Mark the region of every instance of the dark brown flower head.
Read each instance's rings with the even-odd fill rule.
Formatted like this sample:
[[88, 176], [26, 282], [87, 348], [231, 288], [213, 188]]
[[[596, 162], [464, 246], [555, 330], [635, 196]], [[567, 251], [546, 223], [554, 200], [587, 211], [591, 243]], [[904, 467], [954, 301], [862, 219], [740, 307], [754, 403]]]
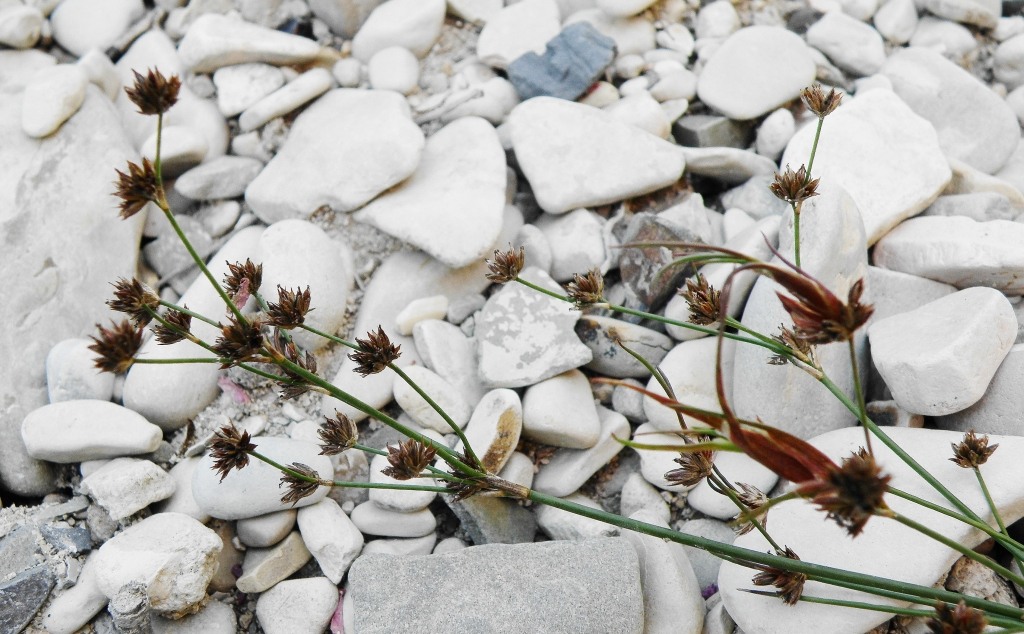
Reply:
[[454, 502], [458, 502], [478, 494], [484, 491], [491, 490], [486, 481], [480, 478], [474, 478], [470, 479], [460, 475], [459, 476], [464, 478], [462, 481], [445, 481], [444, 485], [452, 496]]
[[[669, 471], [664, 474], [664, 479], [671, 483], [686, 486], [694, 486], [711, 474], [713, 469], [715, 452], [707, 449], [696, 451], [683, 451], [678, 458], [674, 459], [675, 463], [679, 464], [680, 468]], [[707, 436], [698, 436], [698, 442], [708, 442], [712, 439]]]
[[277, 327], [287, 329], [295, 328], [303, 323], [305, 316], [310, 310], [311, 296], [309, 286], [303, 291], [298, 288], [290, 291], [278, 285], [277, 290], [279, 299], [277, 303], [272, 302], [268, 303], [267, 317], [270, 324]]
[[210, 452], [214, 462], [212, 468], [221, 475], [221, 481], [234, 469], [241, 469], [247, 466], [249, 462], [248, 452], [255, 450], [257, 446], [250, 442], [250, 434], [246, 431], [239, 432], [234, 426], [225, 425], [216, 432], [213, 439], [210, 443]]
[[883, 498], [891, 477], [884, 473], [871, 455], [863, 449], [844, 459], [841, 466], [832, 469], [822, 478], [802, 484], [796, 490], [827, 513], [828, 517], [847, 530], [851, 537], [859, 535], [867, 521], [877, 512], [887, 508]]
[[278, 487], [286, 485], [288, 490], [281, 498], [282, 503], [294, 505], [300, 500], [313, 494], [319, 486], [328, 484], [321, 480], [317, 471], [303, 463], [293, 462], [287, 467], [303, 477], [299, 477], [290, 473], [283, 472]]
[[155, 69], [149, 69], [145, 76], [133, 70], [135, 81], [133, 86], [125, 88], [126, 96], [139, 108], [138, 112], [145, 115], [157, 115], [165, 113], [177, 102], [181, 83], [178, 76], [172, 75], [168, 78]]
[[508, 250], [504, 251], [495, 250], [493, 258], [486, 261], [489, 271], [485, 277], [492, 282], [502, 284], [510, 282], [515, 280], [523, 269], [525, 262], [525, 248], [519, 247], [518, 253], [510, 243]]
[[603, 301], [604, 281], [602, 274], [597, 268], [589, 270], [586, 275], [574, 274], [573, 280], [566, 285], [567, 294], [578, 310], [588, 306]]
[[358, 438], [358, 432], [356, 424], [347, 416], [336, 410], [334, 418], [325, 417], [325, 422], [321, 424], [318, 433], [321, 440], [321, 448], [320, 455], [334, 455], [339, 454], [356, 445]]
[[720, 292], [713, 287], [702, 274], [698, 273], [695, 278], [687, 279], [685, 287], [680, 293], [687, 303], [689, 308], [689, 321], [694, 324], [706, 326], [717, 323], [721, 318]]
[[[758, 513], [759, 510], [767, 505], [769, 500], [766, 494], [756, 487], [739, 481], [736, 486], [739, 487], [738, 498], [748, 510], [752, 512], [758, 516], [762, 525], [767, 525], [767, 511]], [[739, 513], [733, 520], [737, 522], [736, 529], [737, 534], [742, 535], [751, 531], [754, 527], [753, 521], [744, 521], [745, 513]]]
[[388, 460], [391, 466], [382, 470], [383, 474], [398, 480], [406, 480], [418, 478], [422, 472], [430, 463], [434, 459], [436, 451], [433, 447], [422, 444], [413, 439], [409, 439], [395, 447], [388, 445], [387, 449], [389, 453]]
[[160, 187], [154, 166], [148, 159], [143, 158], [141, 166], [132, 162], [128, 162], [128, 174], [115, 169], [118, 176], [115, 185], [116, 189], [113, 195], [120, 198], [120, 216], [123, 220], [133, 216], [145, 207], [148, 203], [158, 201]]
[[811, 197], [818, 195], [816, 188], [821, 179], [809, 179], [805, 166], [801, 165], [800, 169], [794, 172], [787, 164], [786, 170], [781, 174], [775, 173], [773, 182], [769, 186], [770, 191], [778, 198], [791, 204], [796, 205]]
[[827, 94], [819, 83], [803, 89], [801, 92], [801, 99], [806, 107], [811, 111], [819, 118], [823, 118], [829, 115], [840, 105], [842, 98], [842, 94], [837, 92], [833, 87]]
[[928, 620], [927, 624], [932, 634], [982, 634], [988, 624], [983, 612], [967, 606], [962, 599], [954, 608], [944, 603], [937, 603], [936, 608], [936, 615]]
[[864, 288], [864, 280], [860, 279], [851, 286], [845, 303], [818, 281], [807, 277], [813, 289], [813, 293], [799, 294], [794, 298], [778, 292], [778, 297], [794, 322], [794, 333], [809, 344], [822, 344], [840, 341], [846, 341], [853, 337], [855, 331], [866, 323], [874, 311], [873, 305], [860, 303]]
[[398, 359], [400, 355], [400, 345], [392, 344], [380, 325], [377, 330], [368, 332], [365, 339], [356, 339], [356, 343], [360, 346], [360, 350], [349, 354], [347, 357], [358, 364], [354, 371], [364, 377], [381, 372], [391, 363]]
[[[304, 352], [299, 349], [293, 341], [288, 339], [279, 328], [275, 333], [273, 339], [273, 346], [285, 358], [311, 374], [317, 374], [317, 364], [315, 356], [308, 351]], [[281, 389], [280, 396], [285, 399], [295, 398], [311, 390], [313, 386], [304, 376], [284, 366], [279, 366], [284, 376], [277, 380], [277, 384]]]
[[221, 326], [221, 335], [213, 346], [213, 351], [222, 358], [221, 368], [226, 368], [252, 359], [259, 353], [264, 341], [260, 322], [253, 320], [240, 320], [231, 314], [227, 324]]
[[87, 348], [100, 355], [94, 359], [94, 366], [101, 371], [116, 373], [125, 373], [134, 364], [135, 356], [142, 344], [142, 330], [126, 319], [118, 323], [113, 323], [109, 329], [97, 324], [99, 331], [98, 336], [90, 336], [94, 343]]
[[[754, 567], [762, 571], [753, 577], [752, 582], [758, 586], [772, 585], [778, 589], [778, 594], [787, 605], [795, 605], [799, 600], [802, 594], [804, 585], [807, 580], [806, 574], [792, 572], [762, 564], [754, 564]], [[787, 546], [785, 551], [776, 553], [780, 556], [799, 561], [800, 559], [794, 551]]]
[[156, 339], [158, 343], [166, 345], [175, 343], [184, 339], [191, 333], [191, 315], [172, 309], [163, 316], [168, 325], [161, 323], [157, 323], [152, 328]]
[[160, 298], [154, 291], [134, 277], [130, 280], [122, 278], [113, 284], [114, 288], [114, 298], [105, 302], [112, 310], [127, 314], [137, 326], [145, 326], [152, 319], [152, 315], [158, 308], [160, 304]]
[[245, 304], [251, 294], [258, 292], [262, 281], [262, 264], [254, 264], [249, 258], [244, 262], [227, 263], [228, 272], [223, 281], [226, 292], [239, 307]]
[[977, 436], [973, 429], [965, 434], [961, 443], [951, 443], [955, 457], [949, 459], [963, 468], [975, 468], [985, 463], [999, 445], [995, 444], [989, 447], [989, 436]]
[[[804, 339], [800, 337], [790, 329], [780, 323], [780, 332], [776, 335], [772, 335], [772, 339], [792, 350], [798, 359], [810, 365], [816, 365], [817, 363], [814, 352], [814, 347]], [[782, 355], [774, 355], [769, 358], [768, 363], [774, 365], [784, 365], [789, 363], [789, 358]]]

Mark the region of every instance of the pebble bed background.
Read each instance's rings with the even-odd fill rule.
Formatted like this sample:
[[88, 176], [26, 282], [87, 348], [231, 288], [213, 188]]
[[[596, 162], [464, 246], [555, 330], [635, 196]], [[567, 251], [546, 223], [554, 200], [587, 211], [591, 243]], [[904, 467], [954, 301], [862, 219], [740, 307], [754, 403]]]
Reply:
[[[971, 427], [1002, 446], [985, 468], [994, 499], [1008, 522], [1024, 517], [1024, 388], [1024, 144], [1024, 23], [1018, 0], [716, 0], [313, 0], [0, 0], [0, 263], [6, 288], [0, 314], [0, 632], [305, 632], [649, 632], [731, 634], [890, 632], [887, 615], [771, 600], [742, 593], [752, 573], [695, 551], [552, 510], [486, 497], [455, 503], [435, 493], [322, 488], [292, 509], [280, 503], [277, 472], [257, 462], [219, 482], [202, 450], [214, 429], [231, 422], [251, 432], [262, 452], [282, 462], [300, 461], [337, 478], [386, 481], [381, 457], [316, 455], [321, 414], [362, 414], [314, 394], [282, 402], [270, 387], [235, 368], [139, 365], [120, 378], [94, 373], [86, 336], [109, 317], [110, 281], [136, 273], [165, 297], [215, 317], [224, 310], [158, 212], [120, 221], [112, 195], [114, 170], [155, 151], [155, 120], [138, 114], [122, 92], [137, 68], [182, 75], [181, 101], [167, 115], [162, 149], [172, 204], [186, 232], [218, 276], [227, 262], [250, 258], [264, 265], [264, 287], [310, 285], [314, 327], [352, 337], [381, 325], [403, 348], [402, 365], [460, 424], [493, 471], [541, 491], [702, 536], [768, 550], [756, 533], [734, 538], [729, 502], [703, 483], [689, 491], [663, 480], [674, 454], [622, 448], [615, 436], [671, 445], [676, 422], [669, 411], [627, 389], [590, 384], [591, 376], [625, 378], [658, 390], [647, 372], [612, 342], [618, 336], [661, 367], [685, 402], [714, 409], [714, 341], [687, 330], [594, 311], [580, 312], [519, 285], [492, 287], [482, 260], [510, 243], [527, 247], [527, 279], [552, 289], [595, 266], [605, 273], [610, 300], [686, 321], [686, 304], [674, 293], [692, 271], [658, 272], [672, 257], [665, 249], [621, 250], [616, 245], [639, 240], [698, 240], [769, 258], [765, 238], [792, 255], [792, 216], [767, 188], [774, 171], [807, 162], [814, 126], [797, 93], [816, 79], [848, 94], [827, 121], [813, 168], [822, 192], [803, 207], [803, 265], [841, 296], [862, 276], [877, 312], [856, 343], [873, 413], [910, 452], [980, 511], [985, 508], [972, 477], [949, 463], [949, 444]], [[944, 548], [877, 519], [853, 542], [802, 502], [773, 509], [770, 530], [806, 560], [946, 587], [1017, 606], [1020, 591]], [[799, 369], [769, 365], [761, 348], [726, 345], [724, 362], [737, 414], [773, 422], [840, 458], [863, 440], [850, 413]], [[340, 387], [441, 439], [448, 427], [414, 393], [387, 373], [361, 379], [342, 350], [301, 334], [298, 342], [316, 352], [321, 373]], [[786, 319], [770, 282], [748, 278], [728, 309], [750, 327], [771, 333]], [[770, 491], [777, 477], [743, 455], [717, 458], [727, 477]], [[849, 394], [853, 383], [844, 345], [819, 348], [821, 363]], [[156, 358], [198, 356], [192, 343], [158, 346], [151, 340], [141, 354]], [[366, 421], [361, 442], [378, 448], [400, 439], [390, 429]], [[879, 456], [901, 488], [929, 495], [891, 456]], [[930, 519], [930, 525], [972, 547], [980, 535]], [[718, 264], [703, 272], [718, 287], [731, 270]], [[183, 446], [190, 419], [198, 440]]]

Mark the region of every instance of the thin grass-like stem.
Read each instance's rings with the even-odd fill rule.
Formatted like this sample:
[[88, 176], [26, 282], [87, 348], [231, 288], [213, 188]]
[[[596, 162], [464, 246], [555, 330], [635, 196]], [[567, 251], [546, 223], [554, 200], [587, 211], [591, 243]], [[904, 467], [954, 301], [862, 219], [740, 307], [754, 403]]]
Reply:
[[864, 431], [865, 441], [868, 452], [873, 458], [874, 454], [871, 441], [871, 435], [866, 422], [867, 416], [866, 404], [860, 376], [856, 353], [854, 337], [851, 336], [848, 340], [848, 344], [851, 368], [853, 376], [855, 394], [857, 399], [857, 414]]

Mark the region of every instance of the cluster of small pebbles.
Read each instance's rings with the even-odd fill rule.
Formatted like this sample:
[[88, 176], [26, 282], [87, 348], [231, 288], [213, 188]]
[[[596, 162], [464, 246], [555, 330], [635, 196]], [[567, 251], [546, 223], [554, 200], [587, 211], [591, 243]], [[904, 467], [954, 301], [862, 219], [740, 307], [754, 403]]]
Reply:
[[[381, 326], [403, 352], [397, 363], [460, 424], [488, 470], [538, 491], [687, 533], [764, 551], [771, 549], [757, 532], [737, 537], [728, 523], [737, 510], [705, 482], [691, 488], [666, 480], [675, 452], [624, 448], [621, 438], [655, 446], [679, 444], [677, 416], [628, 386], [664, 391], [619, 341], [661, 368], [681, 401], [716, 410], [716, 340], [695, 331], [598, 308], [582, 310], [518, 284], [491, 285], [483, 259], [511, 244], [527, 249], [523, 278], [553, 292], [589, 269], [604, 274], [608, 301], [686, 322], [689, 308], [677, 291], [694, 272], [664, 247], [622, 248], [625, 243], [675, 240], [721, 245], [763, 259], [794, 255], [793, 212], [767, 189], [775, 172], [809, 162], [817, 118], [800, 103], [800, 90], [817, 80], [843, 93], [843, 105], [826, 119], [812, 168], [821, 194], [802, 206], [801, 266], [841, 297], [861, 278], [876, 313], [853, 342], [872, 413], [897, 441], [982, 515], [988, 512], [972, 473], [949, 462], [949, 445], [971, 428], [1001, 444], [984, 470], [993, 498], [1008, 524], [1023, 516], [1024, 384], [1024, 20], [1016, 0], [435, 0], [0, 0], [0, 263], [8, 288], [0, 314], [0, 632], [259, 632], [291, 634], [451, 631], [736, 634], [889, 632], [888, 614], [809, 604], [791, 605], [748, 593], [752, 571], [695, 550], [549, 508], [483, 495], [459, 502], [435, 492], [320, 488], [294, 505], [281, 502], [278, 471], [257, 460], [221, 479], [205, 450], [214, 430], [228, 423], [249, 432], [260, 452], [281, 463], [299, 462], [338, 480], [389, 482], [386, 458], [356, 452], [319, 456], [317, 426], [338, 411], [359, 422], [363, 443], [380, 449], [403, 438], [340, 401], [313, 392], [285, 402], [266, 381], [215, 365], [135, 365], [124, 377], [96, 373], [86, 336], [109, 318], [110, 281], [135, 275], [178, 304], [218, 319], [225, 308], [156, 208], [121, 221], [112, 195], [114, 170], [157, 152], [156, 118], [139, 114], [122, 89], [148, 68], [182, 77], [179, 101], [165, 116], [160, 143], [169, 201], [186, 235], [217, 277], [246, 257], [263, 264], [263, 288], [311, 287], [310, 326], [352, 339]], [[935, 582], [1017, 606], [1015, 590], [957, 561], [955, 551], [878, 518], [855, 541], [802, 501], [771, 510], [771, 534], [809, 561], [933, 586]], [[790, 365], [772, 365], [765, 349], [726, 342], [719, 362], [737, 415], [763, 420], [804, 438], [838, 461], [865, 441], [853, 415], [809, 375]], [[439, 441], [460, 449], [450, 428], [419, 395], [390, 372], [361, 377], [343, 348], [304, 332], [294, 337], [334, 385]], [[737, 275], [727, 312], [769, 335], [789, 321], [771, 281]], [[777, 475], [741, 454], [724, 454], [716, 462], [728, 479], [772, 491]], [[818, 347], [817, 359], [847, 395], [855, 386], [845, 343]], [[892, 506], [973, 548], [981, 534], [893, 499]], [[907, 467], [876, 442], [877, 457], [899, 488], [939, 501]], [[140, 355], [151, 360], [205, 356], [195, 344], [146, 341]], [[712, 264], [701, 272], [720, 288], [735, 265]], [[195, 334], [212, 341], [218, 329], [193, 321]]]

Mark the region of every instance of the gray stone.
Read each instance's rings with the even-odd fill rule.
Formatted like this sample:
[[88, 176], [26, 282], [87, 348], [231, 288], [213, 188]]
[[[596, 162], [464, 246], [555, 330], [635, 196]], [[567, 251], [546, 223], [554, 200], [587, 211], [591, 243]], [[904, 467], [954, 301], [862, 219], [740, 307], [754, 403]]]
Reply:
[[236, 632], [236, 619], [234, 611], [231, 607], [217, 600], [211, 600], [201, 609], [197, 613], [189, 615], [177, 620], [166, 619], [155, 614], [152, 618], [152, 623], [153, 634], [231, 634]]
[[330, 622], [340, 599], [339, 593], [335, 583], [324, 577], [290, 580], [279, 583], [259, 597], [256, 607], [256, 615], [262, 628], [266, 634], [313, 634], [323, 632]]
[[605, 231], [606, 221], [599, 215], [587, 209], [581, 208], [559, 215], [543, 213], [532, 225], [542, 232], [551, 254], [550, 274], [555, 281], [563, 283], [573, 279], [574, 274], [583, 274], [592, 269], [601, 268], [608, 258]]
[[[681, 522], [677, 525], [677, 530], [682, 533], [713, 540], [721, 543], [730, 544], [735, 540], [736, 535], [732, 528], [725, 522], [714, 519], [694, 519]], [[691, 564], [700, 588], [705, 589], [717, 582], [719, 570], [722, 562], [720, 558], [706, 551], [688, 546], [683, 546]]]
[[44, 524], [39, 527], [40, 533], [45, 541], [56, 551], [77, 555], [90, 551], [92, 547], [92, 542], [88, 529], [82, 525], [70, 526], [59, 524]]
[[[264, 548], [270, 547], [284, 539], [294, 528], [298, 511], [294, 509], [288, 509], [250, 518], [244, 518], [237, 521], [236, 526], [236, 533], [239, 541], [247, 547]], [[323, 500], [317, 504], [323, 504]]]
[[[549, 632], [576, 631], [602, 631], [638, 634], [644, 630], [643, 601], [636, 553], [625, 540], [603, 540], [512, 545], [486, 545], [428, 557], [389, 558], [378, 555], [363, 556], [354, 563], [350, 575], [357, 631], [367, 634], [382, 632], [421, 632], [443, 622], [456, 631]], [[502, 595], [500, 603], [486, 598]], [[489, 606], [485, 612], [480, 609], [483, 601]], [[568, 578], [578, 582], [565, 583]]]
[[[413, 329], [413, 337], [415, 348], [426, 367], [432, 370], [459, 391], [466, 403], [474, 408], [485, 392], [480, 382], [477, 371], [476, 347], [474, 341], [466, 336], [454, 325], [438, 320], [426, 320], [416, 324]], [[471, 295], [479, 299], [479, 308], [483, 307], [486, 301], [481, 294]]]
[[925, 0], [925, 7], [934, 15], [954, 21], [980, 27], [984, 29], [990, 29], [995, 27], [1002, 12], [1000, 0]]
[[531, 440], [548, 445], [578, 449], [592, 448], [600, 437], [601, 423], [593, 402], [593, 393], [586, 376], [580, 371], [574, 369], [536, 383], [527, 389], [522, 399], [522, 435]]
[[0, 583], [0, 631], [15, 633], [23, 631], [46, 600], [55, 583], [54, 575], [47, 566], [41, 565], [20, 573], [9, 580]]
[[582, 342], [592, 349], [594, 359], [584, 367], [603, 375], [619, 378], [645, 378], [651, 374], [642, 364], [618, 344], [621, 343], [656, 367], [675, 344], [673, 340], [666, 335], [642, 326], [612, 318], [593, 315], [585, 315], [576, 323], [576, 332]]
[[992, 220], [1012, 220], [1020, 213], [1019, 209], [1011, 205], [1011, 201], [1004, 195], [996, 192], [976, 192], [941, 196], [920, 215], [927, 216], [966, 216], [980, 222]]
[[234, 198], [242, 195], [249, 184], [263, 168], [263, 163], [253, 158], [236, 156], [222, 156], [202, 164], [185, 172], [175, 182], [174, 187], [177, 192], [193, 200], [212, 200]]
[[[675, 259], [672, 250], [666, 247], [637, 247], [623, 250], [619, 257], [620, 274], [630, 296], [644, 309], [650, 311], [657, 311], [680, 286], [685, 278], [694, 272], [690, 265], [666, 267]], [[642, 211], [632, 217], [621, 243], [667, 241], [701, 242], [700, 238], [693, 232], [670, 219]]]
[[0, 540], [0, 580], [4, 580], [43, 562], [39, 543], [40, 531], [34, 526], [30, 524], [24, 524], [15, 529]]
[[1019, 414], [1024, 407], [1024, 390], [1020, 389], [1024, 378], [1024, 345], [1016, 344], [1011, 348], [999, 366], [987, 387], [984, 394], [978, 402], [959, 412], [938, 418], [936, 422], [938, 428], [964, 432], [974, 430], [981, 434], [997, 434], [1024, 435], [1024, 431]]
[[687, 164], [687, 168], [690, 173], [713, 178], [729, 183], [742, 183], [754, 177], [774, 174], [777, 170], [777, 165], [773, 160], [752, 151], [735, 148], [722, 147], [688, 148], [683, 147], [683, 151]]
[[502, 543], [501, 544], [529, 543], [534, 541], [537, 531], [537, 521], [534, 513], [514, 500], [498, 497], [474, 496], [455, 503], [452, 497], [445, 494], [442, 498], [459, 520], [462, 528], [475, 545]]
[[951, 569], [944, 585], [945, 589], [969, 596], [978, 597], [1001, 604], [1017, 607], [1019, 603], [1010, 582], [1000, 577], [983, 563], [971, 559], [965, 556], [958, 559]]
[[559, 497], [568, 495], [576, 491], [592, 476], [611, 461], [625, 446], [619, 441], [625, 439], [630, 435], [631, 429], [627, 420], [620, 414], [599, 406], [596, 411], [601, 421], [601, 434], [595, 446], [585, 449], [559, 448], [542, 467], [534, 479], [532, 488], [538, 491]]
[[671, 511], [668, 504], [661, 496], [658, 490], [644, 479], [640, 473], [634, 472], [629, 475], [621, 489], [620, 506], [619, 512], [622, 516], [629, 517], [641, 511], [645, 516], [655, 518], [661, 523], [666, 523], [670, 520]]
[[[607, 15], [602, 10], [595, 8], [588, 8], [585, 2], [583, 6], [577, 6], [575, 11], [567, 11], [563, 8], [562, 16], [567, 16], [564, 22], [566, 26], [570, 24], [585, 21], [594, 26], [599, 32], [615, 41], [616, 48], [618, 55], [643, 54], [655, 48], [655, 30], [651, 21], [641, 16], [636, 16], [629, 18], [618, 18]], [[559, 0], [560, 4], [566, 0]]]
[[298, 571], [312, 556], [305, 546], [298, 531], [294, 531], [273, 547], [262, 549], [255, 548], [247, 550], [242, 568], [244, 572], [237, 580], [236, 585], [239, 591], [250, 593], [266, 591]]
[[315, 505], [305, 507], [298, 512], [298, 522], [303, 542], [318, 563], [325, 576], [335, 584], [340, 583], [342, 578], [363, 547], [364, 540], [362, 535], [349, 518], [333, 499], [325, 499]]
[[113, 374], [97, 371], [93, 361], [96, 354], [87, 348], [93, 342], [82, 338], [71, 338], [59, 342], [51, 349], [46, 358], [46, 383], [50, 403], [83, 399], [110, 400], [115, 378]]
[[508, 77], [522, 100], [540, 96], [549, 96], [574, 101], [586, 92], [602, 75], [615, 56], [615, 43], [587, 22], [578, 22], [567, 26], [555, 37], [548, 42], [542, 56], [530, 51], [513, 60], [508, 66]]
[[745, 149], [750, 145], [754, 135], [754, 122], [749, 120], [743, 121], [736, 121], [723, 116], [703, 114], [692, 114], [681, 117], [672, 124], [672, 134], [676, 141], [682, 145], [692, 147], [729, 147]]
[[20, 438], [30, 455], [42, 460], [60, 463], [69, 463], [149, 453], [157, 450], [162, 436], [160, 429], [132, 410], [107, 401], [91, 400], [57, 402], [29, 412], [22, 423]]
[[735, 187], [723, 193], [720, 198], [722, 205], [727, 209], [738, 208], [757, 219], [766, 217], [770, 215], [780, 215], [788, 208], [788, 204], [772, 194], [769, 188], [774, 179], [772, 175], [754, 175], [742, 184]]
[[[639, 392], [623, 385], [617, 385], [613, 391], [611, 404], [613, 410], [625, 416], [631, 422], [636, 423], [644, 421], [646, 418], [643, 407], [643, 395]], [[643, 387], [642, 383], [633, 379], [626, 379], [622, 382], [639, 387]]]
[[170, 497], [174, 492], [176, 484], [173, 478], [162, 469], [150, 461], [127, 458], [116, 458], [83, 479], [80, 485], [82, 491], [91, 497], [115, 519], [120, 520], [139, 511], [153, 503]]
[[875, 309], [871, 321], [876, 322], [893, 315], [913, 310], [923, 305], [955, 292], [957, 288], [952, 285], [934, 281], [926, 278], [869, 265], [867, 286], [871, 291], [871, 300]]
[[924, 428], [924, 416], [917, 414], [913, 414], [903, 409], [893, 400], [885, 401], [871, 401], [866, 404], [867, 413], [871, 420], [882, 426], [917, 428]]
[[213, 72], [213, 81], [216, 87], [218, 108], [225, 117], [231, 117], [239, 114], [282, 86], [285, 81], [282, 71], [277, 67], [261, 63], [249, 63], [222, 67]]
[[882, 37], [874, 28], [860, 20], [842, 11], [829, 11], [817, 22], [809, 28], [805, 36], [808, 44], [818, 49], [841, 69], [856, 76], [867, 76], [877, 73], [886, 62], [886, 53]]
[[323, 54], [323, 50], [314, 40], [264, 27], [246, 21], [208, 12], [196, 19], [188, 29], [179, 46], [179, 53], [184, 64], [196, 73], [210, 73], [224, 66], [254, 62], [262, 62], [279, 65], [302, 64], [312, 62]]
[[350, 39], [354, 36], [373, 10], [380, 4], [382, 0], [308, 0], [309, 7], [315, 16], [324, 21], [334, 33], [346, 39]]
[[[152, 241], [143, 246], [142, 252], [146, 262], [159, 276], [177, 279], [180, 285], [174, 289], [182, 294], [196, 278], [198, 273], [191, 255], [183, 246], [176, 233], [172, 230], [163, 231]], [[202, 225], [194, 217], [181, 215], [177, 218], [178, 224], [200, 257], [206, 259], [212, 254], [216, 247], [213, 240]], [[161, 226], [169, 229], [166, 224]]]

